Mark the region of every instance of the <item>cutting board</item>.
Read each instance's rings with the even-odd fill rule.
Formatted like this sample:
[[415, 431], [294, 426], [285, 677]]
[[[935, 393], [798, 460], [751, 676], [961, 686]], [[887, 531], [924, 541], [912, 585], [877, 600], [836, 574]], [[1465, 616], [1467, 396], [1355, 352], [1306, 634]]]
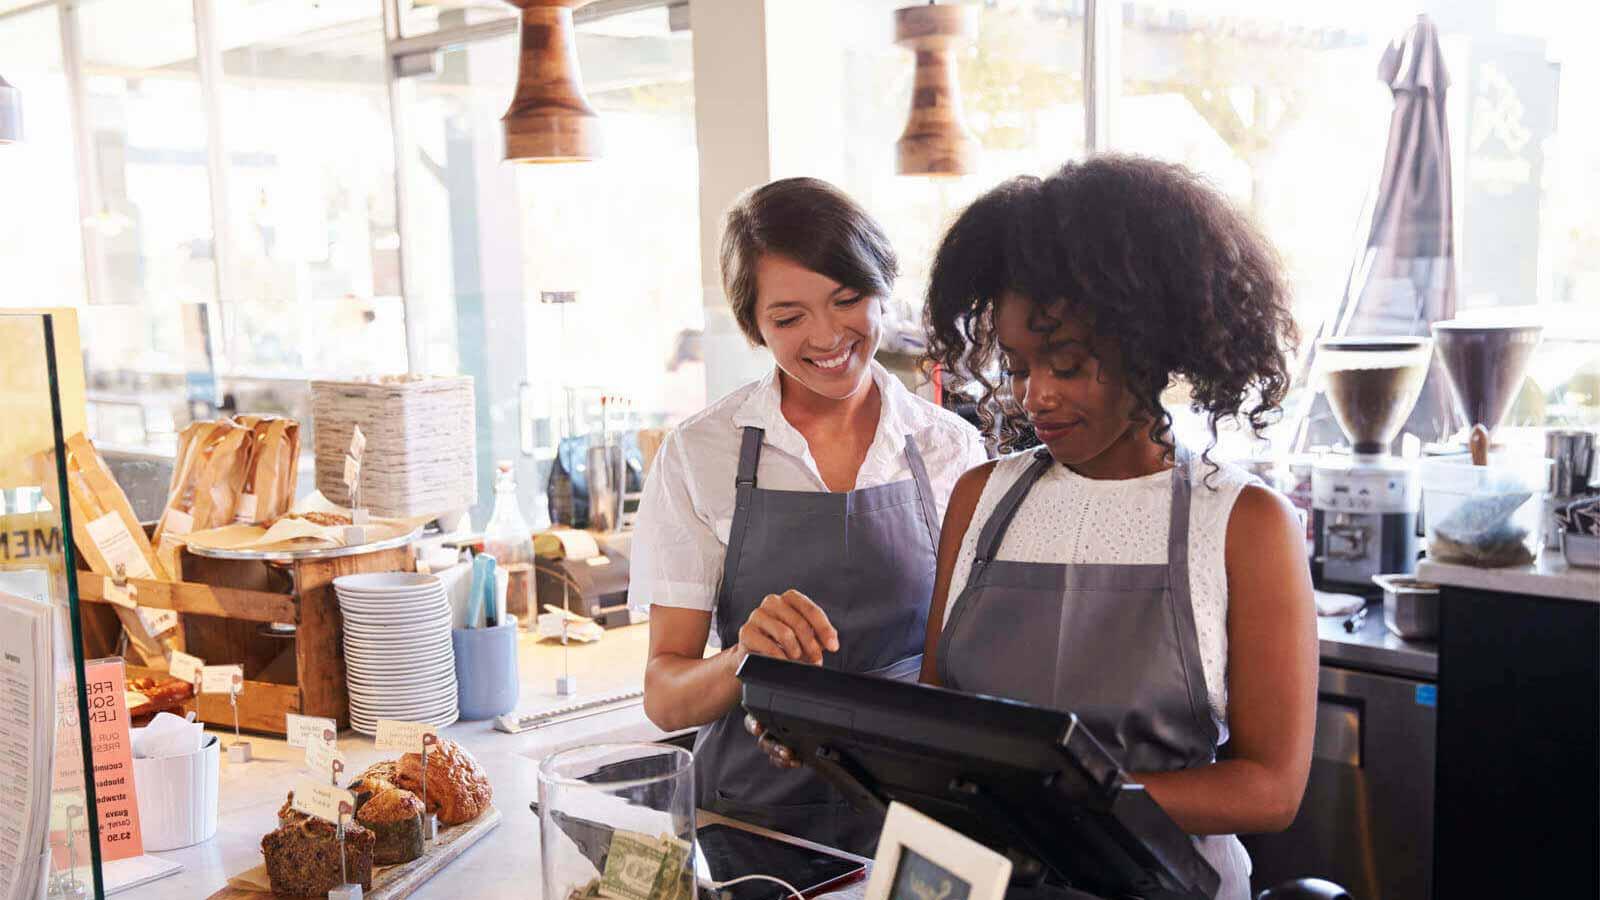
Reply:
[[[366, 900], [400, 900], [410, 895], [451, 862], [492, 831], [501, 822], [501, 812], [492, 806], [471, 822], [438, 830], [435, 840], [429, 843], [423, 855], [409, 863], [378, 868], [373, 877], [371, 890], [364, 893]], [[229, 885], [210, 895], [209, 900], [269, 900], [274, 897], [285, 896], [240, 888]]]

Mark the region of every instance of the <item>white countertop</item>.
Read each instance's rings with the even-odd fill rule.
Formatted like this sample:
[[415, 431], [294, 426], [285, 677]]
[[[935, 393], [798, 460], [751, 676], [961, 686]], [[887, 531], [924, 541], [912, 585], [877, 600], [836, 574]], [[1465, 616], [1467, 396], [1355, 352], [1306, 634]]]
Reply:
[[[605, 741], [653, 741], [668, 736], [648, 721], [639, 705], [517, 735], [494, 731], [490, 721], [457, 723], [441, 733], [469, 749], [488, 774], [503, 821], [496, 829], [411, 896], [427, 900], [462, 897], [536, 899], [540, 896], [538, 819], [528, 807], [537, 797], [537, 760], [566, 747]], [[279, 739], [252, 736], [254, 760], [236, 766], [221, 758], [220, 827], [213, 839], [192, 847], [152, 854], [185, 865], [183, 872], [115, 895], [130, 900], [203, 900], [224, 886], [228, 877], [261, 864], [260, 839], [276, 826], [276, 815], [293, 780], [305, 775], [302, 752]], [[522, 689], [519, 710], [532, 712], [642, 686], [649, 626], [637, 625], [609, 630], [599, 643], [570, 647], [570, 665], [581, 692], [574, 698], [559, 698], [554, 692], [555, 678], [563, 671], [560, 645], [538, 643], [524, 632], [520, 657]], [[376, 752], [370, 738], [345, 730], [338, 740], [352, 774], [392, 754]], [[222, 737], [225, 746], [233, 740], [231, 730]]]
[[1418, 563], [1416, 577], [1420, 580], [1442, 585], [1596, 603], [1600, 603], [1600, 569], [1569, 567], [1559, 550], [1547, 550], [1531, 565], [1502, 568], [1481, 568], [1439, 562], [1425, 558]]

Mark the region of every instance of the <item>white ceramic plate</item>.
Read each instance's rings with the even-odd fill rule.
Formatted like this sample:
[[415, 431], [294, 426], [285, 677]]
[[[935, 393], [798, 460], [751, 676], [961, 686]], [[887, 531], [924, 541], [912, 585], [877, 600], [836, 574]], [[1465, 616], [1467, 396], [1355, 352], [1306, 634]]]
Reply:
[[415, 662], [368, 659], [346, 659], [347, 673], [369, 680], [393, 679], [397, 681], [427, 675], [441, 677], [454, 671], [454, 661], [449, 655], [442, 655]]
[[423, 675], [439, 675], [454, 672], [454, 662], [450, 654], [432, 656], [424, 660], [411, 661], [403, 660], [397, 661], [361, 658], [347, 658], [346, 664], [347, 671], [367, 679], [408, 679]]
[[353, 705], [350, 709], [350, 724], [372, 730], [378, 729], [378, 719], [399, 719], [410, 722], [424, 722], [442, 727], [453, 723], [461, 714], [461, 709], [454, 706], [415, 713], [394, 713], [394, 711], [378, 711], [371, 713], [356, 710]]
[[396, 653], [384, 651], [373, 651], [359, 648], [345, 654], [347, 666], [369, 670], [377, 670], [401, 673], [453, 663], [454, 655], [448, 644], [442, 646], [421, 648], [413, 652]]
[[414, 606], [447, 602], [447, 596], [441, 592], [429, 592], [411, 595], [376, 597], [354, 596], [346, 594], [337, 595], [341, 608], [356, 611], [384, 611], [408, 608]]
[[339, 603], [346, 605], [394, 605], [412, 604], [419, 601], [428, 601], [450, 596], [436, 588], [425, 591], [408, 591], [404, 594], [351, 594], [344, 591], [334, 591], [334, 596], [339, 597]]
[[403, 658], [412, 654], [427, 654], [450, 649], [452, 645], [447, 631], [409, 636], [404, 638], [386, 639], [376, 636], [369, 637], [346, 635], [344, 644], [347, 656], [395, 658]]
[[434, 637], [442, 633], [446, 641], [450, 641], [450, 620], [446, 618], [435, 618], [435, 620], [393, 622], [371, 625], [357, 621], [344, 623], [344, 634], [366, 641], [402, 642], [409, 645], [420, 637]]
[[432, 585], [437, 586], [443, 584], [437, 576], [410, 572], [390, 572], [386, 573], [368, 573], [338, 576], [333, 582], [336, 589], [367, 590], [379, 591]]
[[363, 714], [371, 715], [386, 714], [393, 712], [406, 712], [432, 715], [445, 710], [456, 702], [454, 691], [427, 696], [413, 697], [407, 694], [397, 694], [406, 698], [402, 700], [393, 700], [398, 692], [378, 693], [371, 695], [352, 693], [352, 707], [361, 710]]

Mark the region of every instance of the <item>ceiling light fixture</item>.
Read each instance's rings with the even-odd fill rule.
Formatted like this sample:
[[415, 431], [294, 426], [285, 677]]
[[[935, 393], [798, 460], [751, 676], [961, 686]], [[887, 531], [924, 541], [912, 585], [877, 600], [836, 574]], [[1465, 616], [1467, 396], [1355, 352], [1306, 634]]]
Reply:
[[956, 67], [956, 50], [977, 33], [977, 8], [969, 5], [928, 3], [894, 11], [895, 42], [911, 51], [916, 56], [910, 116], [906, 128], [897, 142], [897, 173], [904, 175], [955, 177], [974, 172], [981, 147], [962, 119], [962, 103]]
[[572, 12], [591, 0], [508, 0], [521, 9], [519, 64], [514, 98], [502, 119], [505, 133], [505, 160], [520, 163], [556, 163], [589, 161], [600, 157], [603, 148], [599, 117], [582, 92]]

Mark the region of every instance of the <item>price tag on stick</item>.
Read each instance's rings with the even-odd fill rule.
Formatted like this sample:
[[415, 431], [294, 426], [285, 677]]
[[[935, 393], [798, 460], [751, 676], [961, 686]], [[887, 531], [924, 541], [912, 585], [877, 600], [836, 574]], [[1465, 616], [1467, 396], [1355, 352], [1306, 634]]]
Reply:
[[195, 689], [196, 694], [200, 693], [202, 671], [205, 667], [204, 660], [180, 651], [173, 650], [170, 654], [169, 661], [169, 672], [173, 677], [191, 684]]

